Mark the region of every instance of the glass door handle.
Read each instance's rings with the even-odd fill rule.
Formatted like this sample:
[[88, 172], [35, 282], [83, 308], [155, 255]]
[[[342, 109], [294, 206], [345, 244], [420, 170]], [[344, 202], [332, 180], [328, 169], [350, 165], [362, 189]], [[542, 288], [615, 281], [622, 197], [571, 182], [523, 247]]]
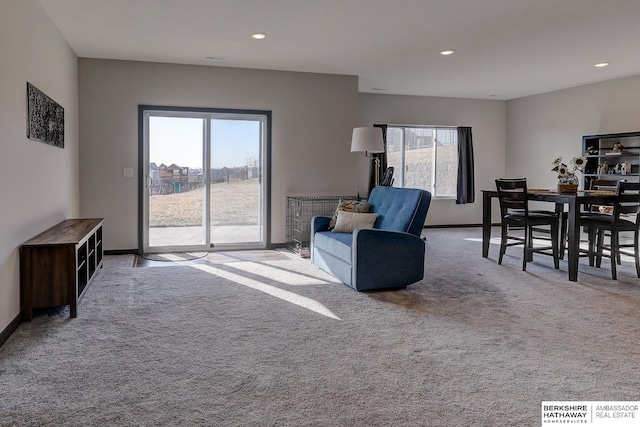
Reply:
[[151, 187], [153, 184], [153, 178], [149, 176], [146, 176], [146, 185], [147, 187]]

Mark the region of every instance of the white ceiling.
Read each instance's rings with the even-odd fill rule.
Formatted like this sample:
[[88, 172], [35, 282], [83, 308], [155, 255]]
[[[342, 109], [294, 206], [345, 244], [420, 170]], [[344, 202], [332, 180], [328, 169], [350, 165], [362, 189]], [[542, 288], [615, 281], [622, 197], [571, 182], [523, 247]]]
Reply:
[[[79, 57], [102, 58], [355, 75], [359, 76], [359, 92], [374, 92], [374, 88], [387, 89], [380, 93], [506, 100], [616, 78], [640, 74], [640, 0], [39, 0]], [[253, 40], [250, 35], [256, 32], [266, 32], [266, 40]], [[456, 52], [447, 58], [438, 53], [446, 48]], [[592, 65], [605, 61], [611, 66], [600, 69]], [[207, 60], [206, 56], [223, 56], [225, 60]]]

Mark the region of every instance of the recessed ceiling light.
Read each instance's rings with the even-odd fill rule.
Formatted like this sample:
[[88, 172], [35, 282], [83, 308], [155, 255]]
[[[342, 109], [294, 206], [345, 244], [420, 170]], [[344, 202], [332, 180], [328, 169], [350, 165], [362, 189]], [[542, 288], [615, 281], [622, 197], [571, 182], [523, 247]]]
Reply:
[[223, 56], [207, 56], [206, 59], [211, 60], [224, 60], [227, 58]]
[[264, 33], [255, 33], [251, 36], [255, 39], [262, 39], [266, 38], [266, 34]]
[[594, 64], [594, 67], [601, 68], [606, 67], [610, 64], [607, 62], [600, 62], [602, 63], [598, 63]]
[[444, 50], [440, 52], [440, 54], [446, 56], [450, 55], [454, 53], [454, 50]]

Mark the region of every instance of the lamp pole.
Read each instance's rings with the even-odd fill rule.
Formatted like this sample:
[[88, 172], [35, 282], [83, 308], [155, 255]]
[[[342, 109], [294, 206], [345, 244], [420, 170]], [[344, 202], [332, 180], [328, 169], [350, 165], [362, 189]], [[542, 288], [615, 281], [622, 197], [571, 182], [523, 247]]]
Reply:
[[364, 152], [367, 158], [371, 158], [374, 162], [374, 186], [378, 186], [380, 181], [380, 159], [373, 156], [373, 153], [381, 153], [385, 151], [382, 129], [377, 127], [361, 127], [359, 128], [354, 128], [353, 131], [351, 147], [351, 152]]

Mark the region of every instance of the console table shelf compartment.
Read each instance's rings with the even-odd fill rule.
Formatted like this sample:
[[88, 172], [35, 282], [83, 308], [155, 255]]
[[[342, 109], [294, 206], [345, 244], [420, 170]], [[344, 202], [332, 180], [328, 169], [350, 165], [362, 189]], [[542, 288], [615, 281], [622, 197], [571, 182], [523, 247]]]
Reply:
[[103, 218], [92, 218], [90, 219], [70, 219], [62, 222], [22, 244], [20, 250], [22, 319], [29, 322], [32, 318], [32, 309], [38, 308], [70, 305], [70, 317], [76, 318], [78, 303], [103, 262], [102, 228]]

